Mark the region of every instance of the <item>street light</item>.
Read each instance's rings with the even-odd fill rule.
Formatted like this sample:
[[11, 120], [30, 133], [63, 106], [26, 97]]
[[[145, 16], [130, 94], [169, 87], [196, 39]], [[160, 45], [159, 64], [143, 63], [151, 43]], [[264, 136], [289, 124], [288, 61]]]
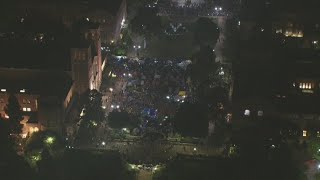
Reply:
[[113, 88], [109, 88], [110, 91], [113, 92]]
[[116, 108], [119, 109], [120, 107], [121, 106], [117, 105]]
[[104, 146], [105, 146], [106, 142], [105, 144], [104, 140], [101, 144]]

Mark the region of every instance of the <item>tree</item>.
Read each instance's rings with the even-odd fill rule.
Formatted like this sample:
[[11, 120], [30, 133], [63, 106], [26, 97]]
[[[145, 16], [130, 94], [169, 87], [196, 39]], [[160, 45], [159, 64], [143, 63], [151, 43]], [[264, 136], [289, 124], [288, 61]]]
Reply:
[[208, 46], [200, 46], [200, 51], [193, 55], [194, 63], [192, 64], [190, 69], [191, 77], [192, 81], [197, 84], [201, 84], [204, 82], [208, 81], [208, 75], [216, 70], [217, 67], [214, 60], [215, 58], [215, 56], [213, 52], [212, 51], [212, 47]]
[[124, 128], [129, 128], [133, 126], [134, 125], [131, 121], [127, 112], [110, 112], [108, 118], [108, 123], [111, 128], [119, 128], [117, 129]]
[[5, 120], [0, 117], [0, 143], [3, 148], [0, 148], [0, 154], [4, 154], [13, 148], [13, 143], [10, 136], [10, 131], [8, 121]]
[[150, 8], [146, 9], [147, 8], [141, 8], [136, 16], [132, 19], [129, 27], [133, 33], [142, 34], [153, 35], [158, 34], [161, 30], [161, 17], [157, 16], [156, 12], [157, 13], [154, 9]]
[[41, 159], [37, 164], [39, 171], [39, 175], [41, 179], [51, 180], [58, 179], [59, 179], [57, 176], [57, 167], [55, 167], [55, 163], [54, 160], [49, 151], [47, 148], [44, 148], [41, 153]]
[[200, 104], [194, 104], [184, 103], [179, 109], [174, 118], [174, 126], [176, 130], [180, 133], [185, 136], [198, 137], [204, 137], [207, 135], [208, 131], [208, 110], [207, 106]]
[[79, 123], [79, 127], [76, 139], [78, 143], [86, 143], [90, 142], [94, 139], [99, 126], [104, 120], [105, 122], [105, 116], [104, 112], [102, 108], [102, 94], [96, 90], [89, 90], [83, 94], [81, 98], [82, 106], [82, 112]]
[[29, 166], [25, 160], [15, 152], [14, 147], [13, 149], [14, 144], [11, 138], [10, 133], [9, 123], [7, 120], [0, 118], [0, 142], [1, 146], [0, 151], [0, 162], [1, 166], [0, 171], [0, 178], [3, 179], [13, 179], [17, 180], [28, 179], [35, 179], [35, 173]]
[[219, 36], [219, 30], [217, 26], [208, 18], [199, 18], [196, 22], [194, 26], [195, 26], [194, 29], [195, 39], [198, 44], [203, 45], [209, 45], [214, 46], [216, 43]]
[[15, 95], [11, 94], [8, 99], [8, 103], [6, 107], [5, 108], [5, 112], [9, 117], [9, 124], [10, 132], [13, 134], [20, 134], [22, 131], [23, 125], [20, 123], [23, 119], [21, 108], [19, 103], [18, 100]]

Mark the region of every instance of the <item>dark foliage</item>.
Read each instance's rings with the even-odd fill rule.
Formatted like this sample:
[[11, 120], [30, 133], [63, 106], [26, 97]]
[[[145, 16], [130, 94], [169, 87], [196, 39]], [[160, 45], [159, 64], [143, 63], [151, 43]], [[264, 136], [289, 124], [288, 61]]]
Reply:
[[15, 95], [11, 94], [8, 99], [8, 103], [6, 107], [5, 108], [5, 112], [9, 117], [9, 124], [10, 132], [13, 134], [19, 134], [23, 131], [22, 130], [23, 125], [19, 123], [23, 120], [23, 118], [21, 108], [19, 103], [18, 100]]
[[174, 126], [177, 132], [178, 132], [185, 136], [198, 137], [204, 137], [207, 135], [208, 131], [208, 117], [207, 113], [208, 109], [207, 106], [200, 104], [196, 104], [184, 103], [179, 109], [175, 116], [174, 121]]

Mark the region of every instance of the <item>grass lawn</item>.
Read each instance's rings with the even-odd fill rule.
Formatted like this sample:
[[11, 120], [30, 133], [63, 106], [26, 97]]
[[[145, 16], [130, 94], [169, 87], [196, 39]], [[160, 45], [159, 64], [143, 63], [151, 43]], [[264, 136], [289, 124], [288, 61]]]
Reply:
[[148, 42], [147, 44], [147, 48], [145, 54], [145, 56], [151, 57], [166, 58], [190, 58], [195, 50], [196, 50], [196, 47], [194, 43], [194, 35], [192, 32], [188, 32], [183, 35], [177, 36], [172, 36], [162, 35], [158, 37], [155, 37]]
[[63, 159], [64, 173], [65, 178], [71, 180], [75, 179], [78, 180], [90, 180], [88, 179], [97, 180], [104, 180], [108, 179], [113, 180], [130, 180], [135, 178], [134, 172], [128, 171], [128, 166], [125, 161], [123, 161], [119, 153], [115, 152], [98, 152], [100, 151], [95, 152], [76, 150], [78, 151], [71, 151], [66, 153]]

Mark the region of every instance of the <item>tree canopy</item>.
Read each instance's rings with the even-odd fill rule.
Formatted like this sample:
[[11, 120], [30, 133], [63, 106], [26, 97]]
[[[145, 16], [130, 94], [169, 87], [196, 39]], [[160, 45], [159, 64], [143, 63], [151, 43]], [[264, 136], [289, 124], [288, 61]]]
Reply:
[[130, 24], [130, 28], [132, 32], [139, 34], [145, 34], [152, 35], [156, 34], [160, 32], [162, 28], [161, 27], [161, 17], [157, 16], [156, 11], [155, 9], [149, 8], [140, 8], [140, 9], [137, 14], [132, 20]]
[[211, 19], [202, 17], [198, 19], [194, 25], [194, 29], [195, 37], [196, 42], [200, 44], [201, 45], [209, 45], [214, 46], [216, 43], [219, 36], [219, 30], [215, 23], [213, 23]]
[[81, 98], [82, 107], [80, 116], [79, 127], [76, 139], [78, 144], [79, 143], [87, 143], [92, 142], [93, 138], [95, 138], [99, 126], [104, 120], [105, 122], [105, 116], [104, 112], [102, 108], [102, 94], [96, 90], [89, 90], [83, 94]]
[[177, 132], [178, 132], [185, 136], [198, 137], [203, 137], [207, 136], [208, 132], [208, 117], [207, 113], [208, 109], [207, 106], [201, 104], [197, 104], [183, 103], [176, 114], [174, 118], [174, 126]]
[[111, 128], [118, 128], [116, 129], [125, 128], [130, 128], [134, 126], [134, 123], [130, 120], [129, 115], [127, 112], [120, 112], [112, 111], [114, 112], [110, 112], [108, 118], [108, 123]]
[[10, 132], [13, 134], [20, 134], [22, 131], [23, 125], [20, 123], [23, 119], [21, 108], [19, 103], [18, 100], [14, 94], [11, 94], [8, 99], [8, 103], [6, 107], [5, 108], [5, 112], [9, 117], [9, 124]]

